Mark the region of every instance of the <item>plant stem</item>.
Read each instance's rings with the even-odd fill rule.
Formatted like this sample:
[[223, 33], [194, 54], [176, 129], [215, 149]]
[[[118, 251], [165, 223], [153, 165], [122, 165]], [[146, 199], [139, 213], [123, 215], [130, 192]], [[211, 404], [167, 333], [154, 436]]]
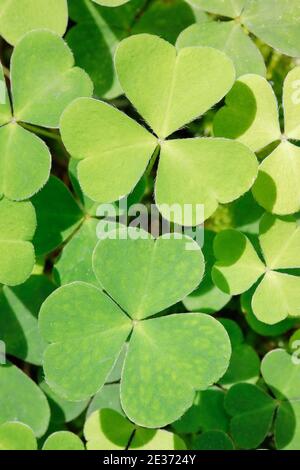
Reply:
[[54, 132], [48, 131], [44, 129], [37, 126], [36, 126], [22, 122], [21, 121], [20, 125], [24, 128], [41, 136], [55, 140], [59, 141], [61, 140], [60, 135]]
[[160, 151], [160, 145], [157, 145], [157, 146], [151, 158], [145, 174], [146, 178], [150, 175], [156, 161]]

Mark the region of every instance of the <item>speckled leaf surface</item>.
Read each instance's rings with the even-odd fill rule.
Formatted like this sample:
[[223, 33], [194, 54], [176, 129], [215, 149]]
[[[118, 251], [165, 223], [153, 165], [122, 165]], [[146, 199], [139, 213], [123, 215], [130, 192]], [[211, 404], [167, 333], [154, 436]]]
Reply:
[[40, 328], [45, 340], [52, 343], [46, 350], [44, 358], [44, 369], [47, 383], [60, 395], [73, 401], [85, 399], [94, 394], [100, 389], [113, 366], [122, 347], [131, 329], [131, 323], [113, 301], [94, 286], [81, 282], [75, 282], [62, 287], [56, 291], [46, 300], [41, 309], [39, 320]]
[[[179, 301], [194, 289], [202, 279], [204, 268], [204, 260], [201, 250], [197, 244], [187, 237], [181, 239], [161, 237], [155, 241], [150, 235], [144, 232], [145, 238], [134, 239], [129, 236], [126, 240], [121, 238], [115, 240], [111, 239], [102, 240], [96, 247], [93, 257], [94, 271], [101, 285], [133, 319], [140, 320], [148, 317], [162, 310]], [[126, 258], [127, 262], [120, 264], [119, 260]], [[126, 235], [127, 231], [122, 229], [122, 234]], [[189, 244], [192, 249], [186, 249]], [[156, 296], [152, 295], [155, 290]]]
[[[153, 319], [138, 323], [133, 332], [126, 357], [121, 382], [121, 402], [126, 415], [137, 424], [148, 427], [161, 427], [173, 421], [183, 414], [192, 405], [195, 390], [206, 389], [223, 375], [227, 368], [231, 350], [229, 339], [225, 330], [219, 323], [210, 316], [192, 313], [181, 315], [172, 315], [161, 318]], [[150, 360], [152, 364], [151, 370], [148, 366]], [[176, 370], [172, 366], [176, 362]]]

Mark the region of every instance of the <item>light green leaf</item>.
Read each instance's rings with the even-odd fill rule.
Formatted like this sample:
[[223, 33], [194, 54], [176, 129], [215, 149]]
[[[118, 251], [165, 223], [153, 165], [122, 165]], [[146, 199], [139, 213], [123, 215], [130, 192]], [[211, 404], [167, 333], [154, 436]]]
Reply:
[[178, 436], [168, 431], [164, 430], [156, 430], [144, 429], [138, 428], [135, 433], [129, 447], [129, 450], [181, 450], [185, 450], [186, 446], [183, 440]]
[[128, 2], [130, 0], [92, 0], [97, 4], [109, 7], [116, 7]]
[[12, 202], [4, 198], [0, 202], [0, 283], [10, 285], [15, 285], [20, 284], [26, 281], [30, 275], [33, 269], [35, 261], [35, 257], [33, 245], [30, 241], [33, 237], [36, 226], [36, 218], [34, 208], [30, 202]]
[[161, 139], [165, 138], [186, 124], [203, 114], [212, 106], [223, 98], [233, 85], [235, 74], [233, 63], [224, 53], [212, 48], [185, 48], [176, 53], [176, 49], [172, 45], [156, 36], [141, 34], [126, 39], [121, 42], [117, 49], [115, 60], [118, 76], [122, 87], [125, 93], [137, 110]]
[[289, 330], [293, 328], [296, 320], [294, 319], [288, 318], [284, 320], [273, 325], [269, 325], [258, 320], [254, 314], [251, 305], [252, 297], [255, 290], [253, 288], [243, 294], [241, 298], [241, 305], [242, 309], [245, 314], [246, 320], [251, 329], [258, 334], [262, 336], [268, 337], [279, 336], [285, 333]]
[[124, 417], [116, 411], [111, 409], [101, 409], [101, 410], [93, 412], [88, 418], [84, 426], [84, 435], [87, 442], [87, 450], [125, 450], [136, 427]]
[[67, 0], [0, 0], [0, 6], [1, 10], [0, 17], [0, 33], [6, 41], [14, 46], [24, 34], [32, 30], [39, 29], [47, 29], [55, 32], [61, 36], [65, 33], [68, 21], [68, 11]]
[[[148, 427], [162, 427], [180, 417], [193, 403], [195, 390], [203, 390], [207, 388], [221, 377], [227, 368], [230, 355], [230, 343], [227, 334], [222, 326], [210, 316], [190, 313], [186, 314], [172, 315], [140, 322], [134, 328], [129, 344], [122, 375], [121, 386], [121, 402], [126, 415], [137, 424]], [[153, 366], [149, 369], [149, 361]]]
[[37, 217], [37, 229], [33, 241], [37, 255], [43, 255], [52, 251], [63, 243], [76, 229], [79, 225], [84, 215], [68, 189], [58, 178], [51, 176], [44, 189], [33, 198], [32, 202], [35, 208]]
[[42, 363], [42, 355], [46, 345], [39, 334], [37, 319], [38, 313], [42, 303], [54, 289], [54, 285], [43, 275], [38, 276], [36, 275], [31, 277], [23, 284], [19, 286], [13, 287], [4, 286], [0, 294], [0, 339], [5, 342], [7, 353], [34, 364], [39, 365]]
[[175, 45], [180, 49], [184, 47], [199, 46], [206, 46], [215, 48], [222, 51], [227, 54], [233, 62], [236, 70], [237, 77], [247, 74], [256, 74], [266, 76], [266, 69], [263, 57], [258, 49], [250, 38], [245, 34], [240, 25], [233, 21], [224, 22], [210, 21], [192, 24], [180, 34]]
[[238, 17], [241, 13], [247, 0], [188, 0], [191, 4], [201, 8], [211, 13], [234, 18], [234, 17]]
[[216, 236], [214, 244], [214, 249], [217, 260], [212, 271], [212, 277], [215, 284], [225, 292], [235, 295], [239, 294], [249, 289], [265, 272], [265, 266], [256, 253], [251, 243], [245, 235], [234, 230], [226, 230], [221, 232]]
[[214, 263], [213, 246], [213, 241], [215, 237], [215, 233], [209, 230], [205, 230], [204, 235], [204, 242], [203, 251], [206, 269], [205, 275], [198, 288], [186, 297], [182, 301], [187, 310], [197, 312], [197, 311], [205, 313], [213, 313], [220, 310], [230, 301], [231, 297], [230, 295], [225, 293], [215, 286], [211, 277], [211, 271]]
[[[134, 232], [129, 230], [127, 239], [122, 239], [121, 233], [127, 236], [127, 230], [122, 230], [118, 239], [107, 239], [100, 241], [95, 250], [93, 257], [93, 264], [95, 275], [102, 286], [133, 319], [140, 320], [148, 317], [162, 310], [179, 301], [194, 289], [201, 281], [204, 271], [204, 261], [202, 253], [198, 245], [186, 236], [180, 239], [161, 237], [155, 241], [148, 233], [144, 232], [146, 238], [133, 239], [130, 235]], [[121, 259], [126, 259], [126, 263], [120, 263]], [[190, 242], [192, 249], [186, 249]]]
[[102, 409], [93, 413], [87, 420], [84, 427], [84, 434], [87, 441], [87, 450], [125, 450], [130, 443], [129, 449], [136, 450], [159, 450], [186, 449], [183, 441], [177, 436], [169, 432], [162, 430], [155, 430], [145, 429], [137, 427], [130, 422], [123, 416], [114, 410], [108, 409]]
[[[213, 268], [212, 275], [214, 281], [218, 287], [226, 292], [242, 293], [251, 287], [260, 277], [264, 276], [254, 291], [253, 297], [251, 302], [253, 311], [258, 320], [272, 325], [283, 320], [288, 316], [300, 316], [300, 299], [299, 295], [300, 279], [295, 270], [300, 265], [299, 252], [299, 228], [294, 218], [277, 218], [267, 213], [262, 219], [260, 225], [260, 246], [266, 265], [261, 261], [247, 237], [242, 233], [231, 230], [221, 232], [215, 239], [215, 253], [217, 261]], [[285, 273], [276, 271], [280, 269], [291, 269]]]
[[270, 84], [261, 76], [252, 74], [248, 74], [239, 78], [226, 98], [226, 106], [218, 111], [214, 120], [214, 132], [216, 136], [234, 138], [246, 145], [254, 151], [260, 150], [280, 138], [281, 132], [279, 124], [278, 107], [276, 97]]
[[71, 432], [65, 431], [60, 431], [52, 434], [48, 437], [43, 446], [42, 450], [50, 450], [58, 451], [56, 450], [68, 451], [85, 450], [84, 445], [80, 438], [75, 434]]
[[257, 179], [252, 189], [254, 197], [260, 205], [270, 212], [280, 215], [292, 214], [300, 210], [300, 191], [299, 187], [300, 169], [300, 149], [296, 146], [287, 141], [283, 141], [260, 165]]
[[276, 397], [280, 400], [275, 425], [275, 441], [277, 449], [292, 450], [299, 449], [300, 441], [300, 415], [299, 398], [300, 376], [300, 365], [284, 350], [278, 349], [268, 353], [264, 358], [262, 362], [262, 374], [264, 379]]
[[8, 198], [14, 200], [20, 200], [27, 199], [37, 192], [47, 181], [49, 177], [51, 165], [51, 155], [45, 143], [35, 135], [15, 123], [10, 123], [0, 128], [0, 150], [1, 154], [0, 161], [0, 196], [4, 195]]
[[62, 112], [69, 103], [80, 96], [91, 96], [93, 90], [91, 81], [85, 72], [81, 69], [74, 67], [74, 59], [70, 50], [62, 39], [54, 33], [44, 30], [37, 30], [25, 35], [17, 45], [12, 55], [11, 66], [12, 91], [14, 106], [14, 115], [16, 120], [47, 127], [58, 127], [60, 116]]
[[15, 451], [20, 450], [25, 450], [29, 451], [33, 450], [37, 450], [37, 444], [36, 439], [32, 430], [29, 426], [19, 422], [15, 422], [11, 421], [0, 425], [0, 450], [11, 450]]
[[117, 358], [119, 353], [131, 330], [131, 323], [114, 302], [94, 286], [81, 282], [74, 282], [58, 289], [45, 301], [40, 311], [39, 322], [40, 328], [45, 340], [52, 343], [46, 350], [44, 358], [44, 369], [47, 383], [59, 395], [73, 401], [82, 400], [96, 393], [103, 385]]
[[300, 268], [300, 253], [299, 249], [300, 243], [300, 226], [294, 217], [286, 217], [282, 218], [276, 217], [270, 214], [265, 214], [261, 220], [260, 225], [260, 234], [259, 238], [264, 257], [266, 264], [269, 269], [279, 269]]
[[194, 438], [192, 445], [194, 450], [204, 451], [207, 450], [219, 450], [223, 451], [228, 450], [234, 450], [234, 446], [232, 441], [230, 437], [225, 433], [221, 431], [215, 430], [211, 430], [213, 431], [208, 431]]
[[38, 387], [29, 377], [16, 367], [9, 363], [0, 367], [0, 424], [10, 421], [19, 421], [26, 424], [31, 427], [36, 437], [41, 437], [46, 431], [49, 423], [50, 413], [49, 407], [46, 399], [44, 395]]
[[54, 275], [55, 279], [59, 285], [62, 285], [77, 281], [82, 281], [98, 285], [95, 275], [92, 268], [92, 255], [98, 240], [97, 233], [97, 229], [98, 221], [92, 218], [85, 221], [80, 228], [72, 238], [66, 245], [61, 255], [54, 268]]
[[[169, 140], [162, 143], [161, 150], [161, 156], [158, 170], [155, 193], [156, 202], [162, 215], [169, 219], [169, 207], [178, 203], [183, 210], [185, 204], [192, 204], [192, 213], [184, 216], [184, 223], [173, 213], [171, 217], [173, 221], [183, 225], [197, 225], [203, 222], [203, 214], [197, 212], [197, 205], [204, 204], [204, 220], [211, 216], [216, 210], [219, 203], [227, 203], [236, 199], [251, 188], [256, 177], [258, 165], [255, 155], [246, 147], [242, 144], [225, 139], [196, 139]], [[168, 212], [165, 214], [166, 207]]]
[[255, 292], [252, 299], [252, 307], [255, 314], [259, 320], [269, 324], [274, 324], [283, 320], [289, 316], [300, 316], [300, 277], [273, 271], [268, 271], [265, 275]]
[[[81, 159], [77, 167], [79, 182], [84, 192], [92, 199], [101, 202], [111, 202], [121, 198], [132, 190], [141, 177], [145, 170], [152, 154], [156, 147], [157, 141], [151, 134], [130, 118], [113, 107], [103, 102], [90, 99], [82, 98], [73, 102], [64, 112], [61, 121], [61, 131], [64, 144], [73, 158]], [[114, 175], [114, 180], [108, 179], [107, 174]]]
[[289, 56], [296, 57], [300, 56], [300, 5], [298, 0], [256, 0], [247, 2], [241, 16], [241, 22], [254, 34], [272, 47]]
[[225, 407], [227, 411], [232, 417], [230, 427], [232, 437], [239, 448], [246, 449], [253, 449], [259, 446], [264, 440], [271, 426], [276, 404], [272, 398], [260, 388], [254, 385], [243, 383], [239, 383], [230, 388], [225, 399]]
[[0, 126], [6, 124], [11, 120], [12, 116], [10, 102], [8, 94], [4, 75], [3, 68], [1, 62], [0, 63]]
[[300, 140], [300, 126], [299, 122], [300, 118], [300, 93], [299, 95], [300, 87], [300, 67], [298, 66], [291, 70], [288, 74], [285, 80], [283, 90], [283, 101], [285, 124], [285, 134], [288, 138]]
[[[165, 2], [165, 0], [156, 0], [152, 3], [145, 0], [133, 0], [117, 8], [108, 8], [104, 6], [94, 4], [89, 0], [72, 0], [69, 5], [69, 15], [77, 24], [68, 31], [66, 38], [75, 56], [76, 64], [86, 70], [94, 82], [96, 96], [111, 99], [121, 94], [122, 90], [115, 74], [113, 58], [116, 48], [120, 40], [131, 34], [144, 33], [156, 34], [172, 43], [176, 41], [178, 34], [185, 28], [195, 21], [195, 15], [190, 6], [184, 0], [172, 0], [172, 2]], [[205, 19], [206, 14], [202, 13]]]

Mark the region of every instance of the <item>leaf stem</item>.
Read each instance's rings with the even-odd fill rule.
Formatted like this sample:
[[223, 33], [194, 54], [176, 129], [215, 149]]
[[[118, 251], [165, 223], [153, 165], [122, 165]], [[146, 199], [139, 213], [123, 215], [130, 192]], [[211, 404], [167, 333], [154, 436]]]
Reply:
[[61, 138], [59, 134], [54, 132], [48, 131], [40, 127], [22, 122], [19, 122], [20, 125], [27, 130], [44, 137], [52, 139], [57, 141], [61, 141]]
[[145, 176], [146, 178], [150, 175], [155, 163], [160, 152], [160, 145], [157, 145], [157, 146], [151, 158], [148, 166], [146, 170]]

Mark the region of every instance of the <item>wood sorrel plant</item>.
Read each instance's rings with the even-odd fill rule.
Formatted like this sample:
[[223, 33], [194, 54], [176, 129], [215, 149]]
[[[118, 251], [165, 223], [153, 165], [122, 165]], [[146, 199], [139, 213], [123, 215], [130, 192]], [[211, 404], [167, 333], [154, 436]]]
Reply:
[[[299, 75], [300, 9], [297, 0], [128, 0], [0, 0], [0, 393], [0, 449], [51, 450], [171, 450], [300, 449], [300, 341], [300, 239], [299, 232], [300, 124]], [[169, 226], [171, 234], [166, 234], [160, 218], [146, 231], [132, 219], [137, 210], [149, 212], [154, 203]], [[193, 240], [175, 228], [179, 222], [191, 231], [201, 225], [205, 240]], [[113, 221], [102, 209], [110, 205], [119, 218]], [[180, 218], [186, 205], [192, 208], [187, 217]]]

